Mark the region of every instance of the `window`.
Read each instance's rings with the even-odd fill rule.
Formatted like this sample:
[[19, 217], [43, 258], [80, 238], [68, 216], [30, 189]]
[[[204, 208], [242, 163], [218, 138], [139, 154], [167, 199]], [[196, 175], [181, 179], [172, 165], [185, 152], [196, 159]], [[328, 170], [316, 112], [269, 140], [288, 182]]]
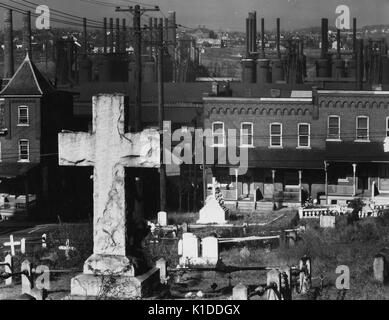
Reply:
[[327, 138], [330, 140], [340, 140], [340, 117], [338, 116], [329, 116], [328, 119], [328, 123]]
[[302, 123], [300, 124], [298, 124], [298, 147], [303, 148], [309, 148], [310, 146], [310, 124]]
[[356, 140], [359, 141], [368, 141], [369, 139], [369, 118], [366, 116], [358, 116], [356, 120]]
[[18, 109], [18, 125], [24, 126], [29, 125], [29, 111], [27, 106], [19, 106]]
[[214, 146], [224, 146], [225, 144], [225, 140], [224, 123], [222, 122], [214, 122], [212, 125], [213, 147]]
[[386, 120], [386, 136], [389, 137], [389, 117], [387, 117]]
[[274, 123], [270, 124], [270, 147], [282, 147], [282, 124], [278, 123]]
[[245, 122], [243, 123], [241, 123], [241, 130], [240, 141], [240, 145], [244, 147], [245, 146], [253, 146], [253, 123]]
[[19, 143], [19, 161], [29, 161], [29, 141], [27, 140], [20, 140]]

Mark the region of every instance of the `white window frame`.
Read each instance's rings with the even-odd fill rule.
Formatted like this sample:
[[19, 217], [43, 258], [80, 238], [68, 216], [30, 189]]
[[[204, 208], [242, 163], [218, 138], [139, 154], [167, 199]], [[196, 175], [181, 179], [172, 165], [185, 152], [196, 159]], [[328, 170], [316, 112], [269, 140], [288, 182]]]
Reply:
[[[30, 122], [29, 115], [29, 107], [24, 105], [20, 106], [18, 106], [18, 122], [17, 126], [29, 126]], [[21, 109], [25, 109], [27, 113], [27, 123], [21, 123], [20, 120], [21, 116], [20, 118], [20, 113]]]
[[[254, 126], [252, 122], [243, 122], [241, 123], [240, 134], [240, 146], [243, 147], [253, 147], [254, 145], [254, 133], [253, 135]], [[251, 136], [251, 144], [243, 143], [243, 138], [244, 136], [249, 137]], [[244, 133], [243, 130], [243, 126], [246, 125], [250, 125], [251, 129], [249, 133]]]
[[386, 137], [389, 137], [389, 116], [387, 117], [386, 118]]
[[[356, 119], [356, 137], [355, 142], [370, 142], [370, 127], [369, 116], [365, 116], [363, 115], [361, 116], [357, 116]], [[360, 119], [363, 118], [367, 119], [367, 139], [359, 139], [358, 136], [358, 119]]]
[[[30, 149], [29, 140], [27, 139], [20, 139], [18, 143], [19, 153], [19, 162], [30, 162]], [[27, 142], [27, 159], [22, 159], [21, 156], [21, 143], [23, 142]]]
[[[341, 141], [341, 120], [340, 116], [336, 115], [329, 115], [327, 121], [327, 141]], [[330, 122], [330, 118], [337, 118], [338, 120], [338, 137], [336, 138], [330, 136], [330, 125], [329, 127]]]
[[[270, 138], [269, 143], [269, 148], [283, 148], [283, 137], [282, 139], [283, 131], [283, 127], [282, 123], [276, 122], [272, 122], [274, 123], [270, 123], [269, 128], [269, 134]], [[272, 126], [274, 125], [279, 125], [280, 127], [280, 135], [272, 134]], [[275, 136], [280, 137], [280, 145], [273, 145], [272, 142], [272, 137]]]
[[[298, 143], [298, 147], [296, 148], [303, 149], [310, 149], [311, 147], [311, 143], [310, 145], [311, 139], [311, 128], [310, 123], [298, 123], [297, 128]], [[300, 126], [303, 125], [308, 126], [308, 145], [306, 146], [302, 146], [300, 143], [300, 136], [303, 136], [301, 135], [300, 134]], [[304, 136], [306, 136], [305, 134]]]
[[[225, 127], [224, 122], [218, 121], [212, 123], [212, 138], [213, 140], [212, 147], [225, 147]], [[214, 126], [218, 124], [221, 124], [222, 126], [222, 133], [216, 133], [214, 129]], [[220, 143], [220, 139], [221, 138], [217, 139], [218, 143], [215, 143], [216, 137], [220, 137], [221, 136], [222, 138]]]

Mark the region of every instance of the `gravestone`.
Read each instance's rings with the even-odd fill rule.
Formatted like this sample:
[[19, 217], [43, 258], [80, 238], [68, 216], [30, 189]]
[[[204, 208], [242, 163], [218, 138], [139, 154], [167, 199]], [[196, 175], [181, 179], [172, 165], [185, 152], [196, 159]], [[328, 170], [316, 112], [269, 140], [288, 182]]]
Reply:
[[[159, 283], [159, 269], [153, 268], [142, 274], [134, 263], [133, 257], [127, 257], [128, 244], [126, 242], [127, 232], [125, 190], [125, 167], [158, 168], [160, 163], [160, 140], [158, 131], [150, 129], [137, 133], [125, 133], [124, 95], [119, 94], [107, 95], [101, 94], [93, 97], [93, 132], [63, 132], [58, 135], [59, 155], [59, 164], [63, 166], [94, 166], [93, 178], [94, 198], [93, 209], [94, 213], [93, 222], [93, 253], [84, 263], [83, 274], [77, 276], [71, 280], [71, 295], [98, 296], [103, 292], [106, 297], [126, 298], [143, 297], [154, 285]], [[104, 282], [108, 275], [116, 280], [107, 289]]]
[[336, 217], [335, 216], [321, 215], [320, 218], [320, 227], [323, 228], [335, 228]]
[[204, 260], [205, 264], [215, 264], [217, 263], [219, 258], [218, 239], [215, 237], [210, 236], [202, 239], [202, 257]]
[[280, 298], [278, 294], [280, 292], [281, 284], [281, 275], [280, 271], [276, 269], [273, 269], [268, 271], [267, 276], [267, 286], [274, 285], [276, 285], [275, 286], [274, 290], [268, 289], [267, 292], [267, 300], [280, 300]]
[[199, 224], [225, 224], [227, 223], [226, 218], [226, 214], [225, 212], [215, 197], [215, 196], [211, 195], [207, 197], [205, 205], [200, 211], [199, 214], [199, 220], [196, 222]]
[[380, 283], [384, 283], [385, 281], [385, 267], [386, 261], [385, 256], [381, 254], [377, 254], [374, 259], [373, 267], [374, 273], [374, 280]]
[[161, 226], [166, 226], [168, 225], [167, 220], [167, 213], [163, 211], [159, 212], [158, 213], [158, 224]]
[[248, 291], [246, 286], [241, 283], [240, 283], [233, 288], [232, 300], [248, 300]]
[[167, 279], [167, 264], [165, 259], [161, 258], [156, 262], [156, 266], [160, 271], [160, 281], [162, 284], [166, 283]]
[[199, 258], [200, 241], [199, 240], [197, 236], [192, 233], [184, 233], [182, 236], [182, 242], [178, 243], [183, 247], [177, 251], [182, 252], [182, 255], [179, 261], [180, 265], [185, 265]]

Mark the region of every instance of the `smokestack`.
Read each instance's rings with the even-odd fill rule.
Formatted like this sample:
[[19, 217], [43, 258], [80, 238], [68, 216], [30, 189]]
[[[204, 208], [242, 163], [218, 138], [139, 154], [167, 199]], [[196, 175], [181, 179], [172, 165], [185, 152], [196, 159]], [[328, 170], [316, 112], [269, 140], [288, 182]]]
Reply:
[[326, 58], [326, 56], [328, 52], [328, 19], [324, 18], [322, 19], [321, 32], [322, 32], [321, 37], [322, 42], [321, 53], [321, 58]]
[[168, 23], [169, 21], [168, 28], [169, 26], [168, 35], [169, 40], [172, 44], [172, 46], [176, 47], [176, 12], [174, 11], [170, 11], [172, 12], [168, 12]]
[[4, 78], [10, 78], [13, 76], [14, 72], [14, 58], [13, 53], [14, 49], [13, 42], [13, 29], [12, 14], [12, 10], [8, 9], [5, 11], [4, 18]]
[[122, 50], [125, 54], [126, 51], [126, 34], [127, 30], [126, 25], [126, 20], [124, 17], [122, 20], [122, 41], [121, 39]]
[[169, 22], [168, 18], [165, 18], [164, 21], [164, 33], [163, 37], [164, 41], [168, 42], [168, 38], [169, 26]]
[[261, 47], [262, 53], [262, 58], [265, 58], [265, 21], [263, 17], [261, 20], [261, 43], [262, 49]]
[[252, 14], [252, 50], [253, 52], [257, 52], [257, 47], [256, 43], [257, 39], [257, 15], [255, 10]]
[[87, 47], [87, 19], [85, 18], [83, 18], [83, 40], [84, 52], [85, 56], [86, 56], [88, 52]]
[[113, 53], [114, 51], [114, 25], [113, 18], [110, 18], [110, 53]]
[[104, 24], [103, 30], [104, 34], [103, 36], [104, 46], [104, 54], [108, 53], [107, 52], [107, 44], [108, 46], [107, 39], [107, 18], [104, 18], [103, 24]]
[[23, 42], [22, 44], [23, 48], [28, 54], [31, 60], [32, 60], [32, 49], [31, 40], [32, 36], [31, 27], [31, 12], [29, 11], [27, 11], [25, 15], [23, 17]]
[[250, 55], [250, 19], [248, 18], [246, 18], [246, 56], [249, 57]]
[[360, 39], [356, 41], [357, 46], [357, 62], [356, 81], [356, 89], [358, 90], [362, 90], [363, 88], [363, 78], [364, 68], [363, 49], [364, 45], [363, 43], [363, 39]]
[[116, 18], [116, 35], [115, 48], [115, 52], [118, 53], [121, 51], [120, 42], [120, 19], [118, 18]]
[[280, 18], [277, 18], [277, 23], [276, 21], [277, 27], [277, 33], [276, 44], [277, 54], [278, 58], [281, 58], [280, 47]]
[[354, 16], [353, 21], [353, 54], [355, 59], [357, 48], [357, 42], [356, 44], [357, 38], [357, 20]]

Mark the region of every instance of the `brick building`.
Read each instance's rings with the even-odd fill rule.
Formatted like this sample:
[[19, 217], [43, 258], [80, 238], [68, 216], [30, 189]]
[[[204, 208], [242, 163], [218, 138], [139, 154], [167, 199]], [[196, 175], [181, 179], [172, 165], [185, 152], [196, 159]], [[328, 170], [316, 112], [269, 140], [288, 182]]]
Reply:
[[275, 200], [297, 205], [309, 196], [323, 203], [333, 203], [344, 202], [356, 197], [370, 198], [374, 195], [376, 202], [389, 203], [389, 151], [387, 147], [389, 132], [389, 91], [315, 90], [294, 90], [282, 89], [278, 98], [272, 98], [269, 90], [257, 98], [227, 97], [204, 97], [204, 127], [213, 130], [216, 149], [224, 149], [228, 146], [226, 133], [228, 129], [237, 129], [237, 145], [241, 148], [248, 148], [248, 173], [238, 177], [238, 185], [235, 176], [229, 175], [230, 164], [211, 166], [212, 174], [221, 184], [226, 199], [239, 200], [241, 207], [258, 200], [258, 206], [265, 206]]
[[72, 110], [73, 98], [71, 94], [56, 90], [42, 75], [27, 55], [13, 76], [0, 93], [2, 101], [1, 120], [0, 155], [0, 193], [2, 194], [0, 211], [1, 215], [14, 215], [18, 213], [27, 213], [32, 219], [49, 218], [56, 219], [66, 196], [66, 177], [70, 180], [74, 177], [58, 166], [58, 145], [57, 134], [64, 129], [72, 129]]

